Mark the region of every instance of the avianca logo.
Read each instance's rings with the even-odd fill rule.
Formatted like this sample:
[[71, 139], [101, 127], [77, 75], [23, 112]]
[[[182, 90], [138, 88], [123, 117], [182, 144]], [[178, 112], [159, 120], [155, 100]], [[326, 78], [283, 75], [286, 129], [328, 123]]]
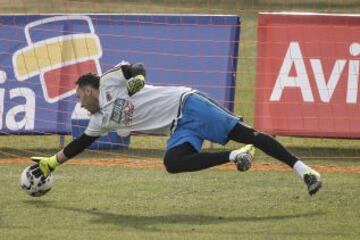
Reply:
[[[45, 100], [50, 103], [54, 103], [75, 93], [75, 82], [79, 76], [84, 73], [91, 72], [101, 74], [99, 59], [102, 55], [102, 50], [99, 39], [95, 32], [91, 18], [87, 16], [55, 16], [31, 22], [26, 25], [24, 30], [27, 43], [27, 47], [17, 50], [14, 54], [12, 59], [13, 63], [15, 76], [18, 81], [25, 81], [30, 78], [39, 75], [44, 95]], [[83, 22], [87, 27], [88, 32], [76, 32], [69, 34], [62, 35], [63, 31], [58, 32], [60, 36], [48, 37], [50, 34], [54, 35], [54, 31], [48, 30], [47, 24], [58, 24], [65, 27], [74, 23], [79, 25], [79, 21]], [[31, 37], [33, 28], [36, 36], [36, 29], [38, 35], [41, 30], [42, 40], [34, 42]]]
[[[347, 104], [356, 104], [358, 96], [359, 74], [360, 59], [354, 59], [349, 60], [343, 59], [336, 59], [333, 66], [330, 74], [325, 74], [323, 68], [321, 59], [315, 58], [309, 59], [311, 68], [320, 98], [321, 102], [329, 103], [340, 79], [344, 72], [344, 71], [348, 71], [346, 98], [345, 100]], [[270, 101], [280, 101], [283, 92], [288, 88], [299, 88], [304, 102], [314, 102], [314, 96], [311, 87], [309, 77], [310, 71], [307, 71], [305, 64], [305, 60], [298, 42], [290, 42], [289, 46], [286, 53], [270, 97]], [[355, 42], [349, 45], [349, 54], [354, 57], [358, 57], [360, 54], [360, 43]], [[296, 73], [293, 77], [290, 73], [293, 66]], [[328, 79], [324, 78], [329, 75]]]
[[[14, 74], [17, 81], [24, 82], [33, 77], [39, 76], [43, 92], [44, 98], [48, 103], [54, 103], [62, 99], [72, 95], [75, 91], [75, 82], [79, 76], [84, 73], [91, 72], [101, 74], [99, 59], [102, 55], [102, 50], [99, 39], [95, 32], [91, 18], [87, 16], [54, 16], [30, 22], [25, 25], [24, 30], [26, 41], [26, 46], [18, 50], [13, 54], [12, 59]], [[35, 115], [38, 93], [31, 88], [25, 85], [20, 86], [16, 85], [18, 87], [10, 88], [0, 88], [0, 130], [5, 127], [9, 130], [14, 131], [23, 130], [33, 130], [35, 126], [36, 115]], [[55, 26], [66, 31], [66, 27], [71, 27], [81, 25], [83, 30], [71, 32], [59, 31], [52, 29]], [[0, 85], [4, 84], [9, 80], [6, 71], [0, 70]], [[8, 108], [5, 105], [7, 104], [6, 99], [11, 102]]]

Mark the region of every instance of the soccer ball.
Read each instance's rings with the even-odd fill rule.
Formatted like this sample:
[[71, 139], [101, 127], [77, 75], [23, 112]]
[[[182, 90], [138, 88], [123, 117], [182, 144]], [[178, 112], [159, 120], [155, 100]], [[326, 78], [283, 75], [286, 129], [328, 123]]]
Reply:
[[37, 164], [26, 167], [23, 171], [20, 178], [20, 185], [23, 190], [28, 194], [31, 196], [35, 197], [39, 197], [44, 195], [51, 190], [53, 183], [53, 177], [50, 172], [49, 177], [45, 177], [42, 175], [38, 174], [36, 174], [41, 176], [37, 176], [33, 173], [40, 170]]

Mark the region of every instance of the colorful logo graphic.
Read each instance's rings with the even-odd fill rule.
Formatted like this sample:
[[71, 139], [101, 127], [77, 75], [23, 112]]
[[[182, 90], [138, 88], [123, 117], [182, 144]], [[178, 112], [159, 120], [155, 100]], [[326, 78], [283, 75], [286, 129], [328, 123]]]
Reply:
[[[99, 38], [96, 34], [94, 28], [91, 18], [87, 16], [55, 16], [31, 22], [26, 25], [24, 29], [26, 39], [28, 46], [15, 52], [12, 59], [15, 76], [18, 81], [25, 81], [30, 78], [39, 75], [45, 100], [50, 103], [54, 103], [75, 93], [75, 82], [80, 75], [88, 72], [92, 72], [101, 75], [101, 68], [99, 63], [99, 59], [102, 55], [102, 50]], [[32, 29], [41, 27], [54, 22], [67, 22], [69, 21], [84, 21], [89, 31], [88, 33], [78, 32], [75, 31], [70, 34], [63, 35], [61, 31], [58, 36], [52, 37], [34, 42], [31, 37], [31, 33]], [[53, 30], [48, 32], [54, 34]]]

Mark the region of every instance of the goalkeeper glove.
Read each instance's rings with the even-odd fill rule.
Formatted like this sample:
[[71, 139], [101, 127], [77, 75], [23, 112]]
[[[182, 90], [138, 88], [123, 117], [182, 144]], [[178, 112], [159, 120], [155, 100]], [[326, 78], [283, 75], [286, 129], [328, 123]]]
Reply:
[[136, 75], [128, 80], [127, 84], [127, 88], [129, 96], [131, 96], [142, 89], [144, 87], [145, 83], [145, 77], [142, 75]]
[[39, 165], [39, 168], [43, 176], [44, 175], [46, 178], [50, 173], [50, 172], [54, 171], [56, 167], [58, 167], [60, 164], [57, 159], [56, 155], [55, 155], [51, 157], [31, 157], [31, 159]]

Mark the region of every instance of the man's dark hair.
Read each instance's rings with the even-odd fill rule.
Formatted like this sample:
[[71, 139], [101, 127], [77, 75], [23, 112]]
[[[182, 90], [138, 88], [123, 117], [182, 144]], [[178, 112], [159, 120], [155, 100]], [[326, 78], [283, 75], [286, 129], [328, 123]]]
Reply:
[[95, 74], [91, 73], [88, 73], [81, 76], [80, 76], [76, 82], [77, 85], [82, 88], [83, 87], [88, 85], [96, 89], [99, 89], [100, 77]]

